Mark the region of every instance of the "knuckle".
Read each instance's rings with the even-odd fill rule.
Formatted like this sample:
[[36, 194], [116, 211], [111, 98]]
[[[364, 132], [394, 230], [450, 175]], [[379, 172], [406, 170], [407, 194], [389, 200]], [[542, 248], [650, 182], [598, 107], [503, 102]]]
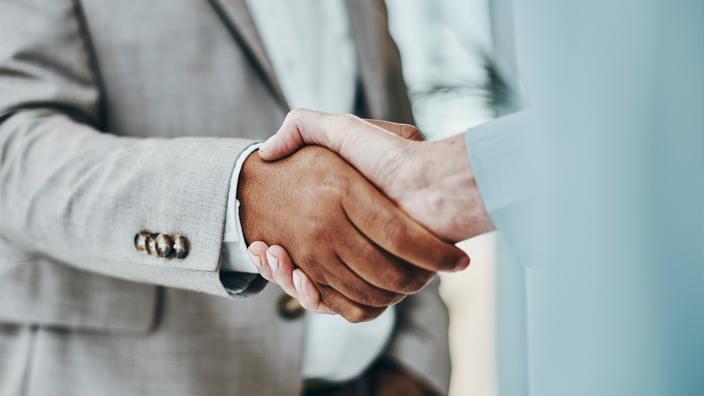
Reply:
[[344, 114], [343, 117], [346, 122], [357, 122], [359, 119], [360, 118], [352, 114]]
[[359, 323], [364, 321], [366, 315], [364, 311], [360, 308], [356, 307], [350, 307], [344, 312], [343, 317], [352, 323]]
[[321, 302], [331, 309], [334, 312], [340, 315], [348, 321], [352, 323], [359, 323], [369, 321], [374, 319], [380, 315], [385, 311], [386, 307], [375, 307], [367, 306], [352, 302], [336, 294], [334, 290], [328, 286], [324, 286], [318, 285], [320, 294]]
[[380, 252], [377, 247], [370, 244], [365, 244], [355, 248], [360, 251], [365, 263], [378, 269], [374, 274], [374, 278], [378, 283], [377, 285], [392, 292], [401, 293], [411, 293], [416, 292], [424, 286], [424, 278], [415, 276], [417, 272], [422, 274], [425, 270], [402, 261], [385, 253]]
[[359, 125], [361, 119], [358, 117], [354, 115], [350, 114], [344, 114], [339, 117], [341, 117], [339, 122], [341, 126], [347, 128], [351, 128]]
[[[316, 240], [326, 239], [330, 232], [329, 227], [329, 223], [316, 215], [310, 219], [307, 223], [307, 231], [315, 241]], [[310, 255], [312, 253], [309, 248], [307, 251]]]
[[315, 302], [310, 300], [309, 297], [305, 296], [300, 296], [299, 294], [298, 299], [298, 300], [301, 306], [305, 309], [309, 311], [314, 311], [316, 310], [316, 306]]
[[343, 317], [352, 323], [358, 323], [370, 321], [376, 318], [382, 314], [384, 310], [377, 309], [370, 307], [366, 307], [350, 306], [343, 315]]
[[414, 140], [423, 140], [422, 135], [417, 127], [410, 125], [404, 125], [402, 128], [402, 137], [407, 139]]
[[388, 284], [389, 288], [400, 293], [414, 293], [419, 291], [425, 284], [424, 279], [415, 277], [413, 274], [403, 271], [389, 271], [386, 276], [386, 284]]
[[300, 266], [306, 267], [315, 261], [315, 250], [305, 244], [301, 245], [296, 251], [295, 259], [296, 263]]
[[291, 110], [290, 110], [287, 115], [286, 118], [294, 119], [299, 117], [305, 114], [306, 110], [302, 108], [296, 108]]
[[418, 274], [415, 278], [419, 281], [419, 285], [418, 290], [414, 291], [416, 293], [422, 290], [426, 286], [435, 278], [436, 274], [435, 272], [419, 269], [419, 273]]
[[297, 254], [296, 264], [303, 270], [311, 282], [318, 283], [325, 281], [325, 272], [320, 260], [313, 249], [306, 248]]
[[350, 196], [353, 186], [349, 183], [347, 179], [339, 175], [333, 176], [331, 174], [331, 177], [327, 177], [325, 181], [327, 188], [328, 186], [327, 193], [333, 202], [343, 202], [346, 196]]
[[440, 254], [440, 259], [437, 261], [439, 262], [438, 267], [442, 268], [442, 270], [447, 271], [453, 271], [459, 260], [461, 258], [460, 253], [454, 251], [450, 249], [446, 249], [447, 251]]
[[385, 290], [378, 289], [371, 292], [368, 296], [362, 303], [369, 306], [374, 307], [386, 307], [397, 303], [403, 299], [405, 295]]
[[407, 230], [406, 225], [402, 220], [395, 216], [385, 222], [382, 230], [387, 243], [394, 251], [404, 251], [407, 244]]

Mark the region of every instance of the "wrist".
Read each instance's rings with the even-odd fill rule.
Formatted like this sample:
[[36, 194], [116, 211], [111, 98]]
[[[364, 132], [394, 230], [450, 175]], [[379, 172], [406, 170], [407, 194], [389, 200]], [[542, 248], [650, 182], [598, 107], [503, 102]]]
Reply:
[[238, 192], [239, 180], [244, 162], [248, 159], [250, 155], [260, 147], [261, 143], [255, 143], [244, 149], [240, 154], [235, 163], [230, 182], [230, 188], [228, 194], [228, 199], [226, 215], [225, 228], [223, 238], [223, 242], [238, 242], [243, 243], [241, 223], [239, 219], [239, 208], [241, 203], [239, 199]]
[[261, 239], [260, 233], [256, 229], [256, 224], [253, 220], [255, 214], [257, 202], [254, 198], [256, 197], [259, 183], [262, 179], [261, 175], [263, 170], [262, 163], [258, 155], [250, 155], [244, 160], [239, 174], [237, 186], [237, 198], [240, 202], [239, 213], [239, 217], [242, 229], [242, 235], [247, 245], [252, 242]]
[[433, 188], [446, 194], [458, 214], [465, 214], [456, 217], [457, 221], [453, 232], [456, 236], [455, 241], [458, 242], [496, 229], [487, 211], [476, 182], [467, 153], [466, 144], [464, 134], [459, 134], [452, 137], [435, 142], [431, 155], [436, 161], [433, 168], [438, 169], [441, 174], [435, 175], [435, 184]]
[[401, 198], [398, 203], [405, 212], [415, 214], [414, 218], [446, 241], [459, 242], [495, 229], [484, 205], [475, 180], [466, 151], [464, 136], [460, 134], [440, 141], [418, 143], [412, 142], [406, 161], [407, 169], [403, 172], [404, 176], [395, 181], [395, 186], [402, 192], [395, 194]]

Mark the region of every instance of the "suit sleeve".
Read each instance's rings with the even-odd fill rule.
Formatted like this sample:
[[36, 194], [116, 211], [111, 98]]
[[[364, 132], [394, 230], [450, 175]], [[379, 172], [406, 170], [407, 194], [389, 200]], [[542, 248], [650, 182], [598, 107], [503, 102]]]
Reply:
[[[188, 289], [223, 296], [229, 295], [220, 278], [220, 254], [230, 180], [237, 157], [252, 141], [241, 139], [202, 138], [152, 139], [120, 137], [101, 131], [101, 95], [86, 36], [75, 3], [67, 0], [50, 1], [0, 1], [0, 171], [0, 235], [17, 247], [38, 253], [77, 268], [128, 280]], [[190, 242], [190, 252], [185, 259], [160, 258], [139, 253], [134, 246], [135, 234], [144, 228], [156, 233], [183, 234]], [[250, 293], [241, 293], [237, 297], [246, 297], [260, 290], [265, 283], [254, 281]]]

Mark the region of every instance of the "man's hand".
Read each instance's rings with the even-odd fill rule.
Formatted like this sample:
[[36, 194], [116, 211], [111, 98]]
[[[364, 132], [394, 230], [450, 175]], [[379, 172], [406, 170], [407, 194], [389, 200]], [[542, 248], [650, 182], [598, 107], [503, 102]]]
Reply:
[[444, 240], [458, 242], [492, 230], [494, 226], [485, 209], [473, 177], [466, 151], [463, 134], [436, 142], [416, 142], [403, 138], [420, 134], [413, 126], [374, 121], [366, 121], [350, 115], [333, 115], [307, 110], [298, 109], [290, 112], [280, 130], [261, 147], [259, 153], [264, 160], [273, 161], [289, 155], [307, 144], [321, 145], [337, 153], [375, 185], [408, 215]]
[[[381, 314], [387, 306], [399, 302], [406, 294], [419, 291], [434, 275], [434, 271], [464, 269], [469, 263], [468, 257], [454, 246], [442, 241], [406, 216], [341, 158], [328, 150], [316, 147], [308, 147], [281, 161], [267, 163], [254, 154], [245, 161], [238, 185], [238, 196], [242, 204], [241, 217], [245, 239], [286, 247], [288, 255], [275, 260], [271, 254], [267, 262], [274, 275], [280, 267], [287, 272], [279, 275], [290, 280], [294, 277], [291, 259], [307, 274], [306, 280], [319, 289], [323, 304], [352, 322], [370, 320]], [[263, 260], [254, 259], [261, 271]], [[291, 290], [282, 285], [289, 294], [296, 294], [295, 289]]]

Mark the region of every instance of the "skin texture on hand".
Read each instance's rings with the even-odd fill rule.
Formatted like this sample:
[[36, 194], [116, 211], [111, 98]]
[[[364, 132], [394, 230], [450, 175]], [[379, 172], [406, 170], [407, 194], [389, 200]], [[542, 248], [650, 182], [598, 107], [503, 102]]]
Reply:
[[374, 121], [366, 121], [350, 115], [334, 115], [299, 109], [290, 112], [280, 130], [261, 147], [259, 153], [264, 160], [272, 161], [285, 157], [308, 144], [320, 145], [338, 154], [353, 166], [412, 218], [443, 239], [452, 242], [458, 242], [494, 230], [494, 226], [483, 204], [472, 173], [463, 136], [459, 135], [436, 142], [418, 142], [403, 138], [420, 134], [413, 126]]
[[[354, 166], [411, 217], [445, 240], [456, 242], [493, 230], [494, 226], [485, 209], [471, 171], [463, 136], [459, 135], [439, 142], [425, 143], [419, 131], [413, 126], [373, 120], [364, 120], [348, 115], [333, 115], [301, 109], [290, 112], [281, 129], [260, 148], [259, 154], [263, 159], [271, 161], [286, 157], [308, 144], [315, 144], [325, 147], [338, 154]], [[266, 263], [268, 257], [277, 257], [282, 264], [274, 272], [266, 265], [258, 267], [263, 277], [278, 284], [290, 295], [298, 299], [303, 307], [316, 313], [330, 313], [313, 283], [301, 269], [296, 269], [285, 249], [258, 241], [252, 244], [249, 249], [253, 262]]]
[[[272, 254], [267, 261], [268, 269], [285, 269], [289, 280], [293, 278], [293, 262], [304, 271], [312, 285], [319, 290], [322, 302], [334, 312], [353, 322], [370, 320], [381, 314], [387, 306], [399, 302], [406, 294], [419, 291], [432, 277], [436, 270], [464, 269], [469, 263], [468, 257], [453, 245], [444, 242], [413, 221], [396, 207], [353, 168], [338, 156], [328, 150], [318, 147], [306, 147], [284, 160], [266, 163], [256, 155], [249, 156], [243, 166], [238, 185], [238, 197], [241, 203], [241, 220], [246, 241], [262, 241], [268, 244], [286, 247], [286, 257], [280, 256], [273, 260]], [[252, 258], [261, 271], [264, 260]]]

